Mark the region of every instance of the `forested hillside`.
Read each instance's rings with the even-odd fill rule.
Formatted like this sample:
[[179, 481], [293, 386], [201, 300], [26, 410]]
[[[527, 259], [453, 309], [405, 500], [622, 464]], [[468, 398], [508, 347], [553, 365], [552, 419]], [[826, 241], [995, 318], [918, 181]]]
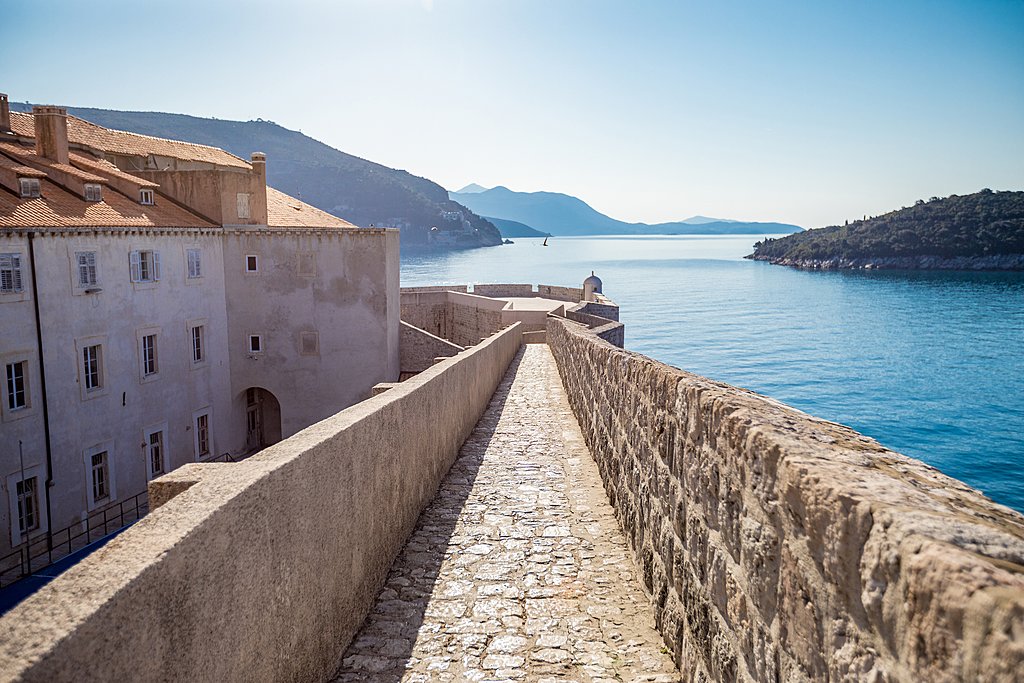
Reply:
[[873, 259], [876, 267], [946, 267], [945, 261], [955, 261], [973, 267], [986, 267], [987, 262], [996, 267], [1017, 262], [1013, 257], [1024, 255], [1024, 192], [1014, 191], [994, 192], [987, 189], [974, 194], [918, 201], [913, 206], [845, 225], [815, 229], [757, 243], [750, 258], [788, 265], [811, 267], [864, 267]]
[[[427, 245], [430, 227], [455, 233], [458, 237], [445, 243], [463, 247], [501, 244], [501, 237], [497, 227], [450, 198], [446, 190], [432, 181], [347, 154], [296, 131], [290, 130], [269, 121], [258, 120], [245, 122], [201, 118], [178, 114], [151, 112], [130, 112], [100, 109], [68, 107], [69, 113], [105, 127], [219, 147], [247, 160], [255, 150], [268, 154], [268, 184], [319, 208], [361, 226], [392, 226], [401, 228], [403, 248]], [[31, 104], [11, 102], [12, 110], [31, 111]]]

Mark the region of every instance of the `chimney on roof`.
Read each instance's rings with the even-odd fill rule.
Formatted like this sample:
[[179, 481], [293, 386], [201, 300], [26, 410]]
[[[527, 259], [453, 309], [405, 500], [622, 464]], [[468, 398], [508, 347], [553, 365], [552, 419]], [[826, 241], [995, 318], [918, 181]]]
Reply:
[[0, 93], [0, 133], [6, 133], [11, 131], [10, 113], [8, 95], [4, 93]]
[[262, 185], [266, 186], [266, 154], [261, 152], [253, 152], [251, 155], [251, 162], [253, 169], [261, 179]]
[[62, 164], [69, 164], [67, 124], [67, 113], [65, 108], [53, 106], [33, 106], [35, 130], [36, 151], [38, 155]]

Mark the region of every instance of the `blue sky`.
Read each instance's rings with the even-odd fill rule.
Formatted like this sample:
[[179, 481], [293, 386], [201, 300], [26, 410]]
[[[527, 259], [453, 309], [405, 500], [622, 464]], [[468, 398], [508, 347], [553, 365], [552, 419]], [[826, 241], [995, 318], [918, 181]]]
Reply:
[[698, 214], [819, 226], [910, 205], [917, 199], [991, 189], [1024, 189], [1024, 2], [1017, 0], [862, 2], [618, 2], [562, 0], [406, 0], [194, 2], [35, 1], [7, 5], [0, 26], [1, 89], [16, 101], [176, 112], [227, 119], [270, 119], [360, 156], [431, 178], [452, 190], [469, 183], [572, 193], [618, 219], [657, 222]]

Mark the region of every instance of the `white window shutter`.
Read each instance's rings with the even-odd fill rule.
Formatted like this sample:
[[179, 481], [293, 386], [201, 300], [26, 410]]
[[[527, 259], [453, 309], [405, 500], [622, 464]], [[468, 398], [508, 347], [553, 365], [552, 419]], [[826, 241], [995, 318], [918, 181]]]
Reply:
[[195, 277], [202, 277], [201, 252], [197, 249], [193, 251], [195, 263]]
[[136, 251], [132, 251], [130, 254], [130, 278], [132, 282], [139, 282], [141, 278], [141, 261], [140, 252]]
[[23, 287], [22, 278], [21, 263], [19, 254], [13, 254], [11, 258], [13, 269], [13, 282], [14, 292], [21, 292]]
[[98, 284], [97, 270], [96, 265], [96, 252], [87, 252], [87, 268], [88, 282], [90, 285], [94, 285]]
[[161, 266], [160, 253], [157, 251], [153, 251], [153, 280], [158, 282], [161, 278]]

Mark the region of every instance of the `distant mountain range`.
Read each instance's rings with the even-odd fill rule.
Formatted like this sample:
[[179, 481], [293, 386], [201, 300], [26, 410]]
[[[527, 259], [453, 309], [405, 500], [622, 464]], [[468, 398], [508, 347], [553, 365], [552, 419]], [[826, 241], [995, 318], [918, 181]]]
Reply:
[[519, 222], [500, 218], [486, 217], [486, 219], [495, 225], [500, 231], [503, 237], [507, 238], [512, 237], [544, 237], [550, 235]]
[[800, 226], [771, 222], [745, 222], [696, 216], [680, 221], [656, 224], [630, 223], [617, 220], [597, 211], [578, 198], [566, 194], [547, 192], [516, 192], [502, 186], [486, 189], [474, 183], [459, 191], [449, 193], [451, 198], [465, 205], [478, 214], [519, 222], [540, 231], [558, 235], [660, 234], [787, 234], [802, 231]]
[[[102, 126], [148, 135], [182, 140], [219, 147], [247, 160], [255, 150], [268, 154], [267, 172], [269, 185], [328, 212], [364, 227], [371, 224], [400, 228], [402, 249], [428, 246], [430, 229], [435, 226], [455, 236], [444, 243], [456, 247], [490, 246], [502, 243], [497, 227], [450, 198], [446, 190], [432, 181], [347, 154], [300, 133], [263, 120], [243, 122], [201, 118], [179, 114], [151, 112], [131, 112], [101, 109], [68, 107], [69, 113]], [[31, 104], [10, 102], [13, 111], [31, 111]]]

